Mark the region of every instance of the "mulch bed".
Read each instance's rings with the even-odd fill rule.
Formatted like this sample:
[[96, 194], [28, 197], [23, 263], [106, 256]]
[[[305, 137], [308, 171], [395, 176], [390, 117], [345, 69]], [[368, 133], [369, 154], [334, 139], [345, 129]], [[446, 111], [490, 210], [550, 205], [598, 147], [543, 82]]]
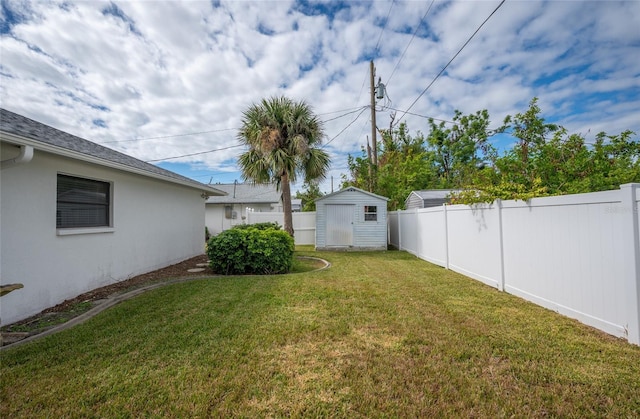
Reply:
[[189, 269], [196, 268], [197, 264], [206, 263], [208, 260], [206, 255], [201, 255], [161, 269], [136, 276], [129, 279], [99, 288], [80, 295], [43, 311], [43, 313], [53, 312], [66, 311], [72, 306], [81, 302], [101, 300], [113, 295], [155, 282], [159, 282], [171, 279], [187, 277], [191, 276], [196, 277], [206, 275], [214, 275], [213, 271], [207, 266], [203, 272], [188, 272]]

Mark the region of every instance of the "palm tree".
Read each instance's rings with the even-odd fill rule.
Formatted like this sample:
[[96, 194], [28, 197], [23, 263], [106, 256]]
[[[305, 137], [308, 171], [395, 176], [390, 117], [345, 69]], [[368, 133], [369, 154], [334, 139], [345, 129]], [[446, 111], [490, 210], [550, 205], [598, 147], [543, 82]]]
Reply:
[[321, 122], [313, 113], [310, 107], [303, 101], [297, 102], [285, 97], [272, 97], [264, 100], [259, 104], [253, 104], [243, 114], [242, 125], [237, 136], [241, 142], [249, 147], [248, 151], [241, 154], [239, 158], [243, 179], [259, 183], [275, 183], [282, 197], [284, 216], [284, 230], [293, 236], [290, 183], [295, 182], [298, 176], [303, 176], [305, 182], [316, 181], [324, 179], [330, 163], [329, 155], [320, 147], [324, 133]]

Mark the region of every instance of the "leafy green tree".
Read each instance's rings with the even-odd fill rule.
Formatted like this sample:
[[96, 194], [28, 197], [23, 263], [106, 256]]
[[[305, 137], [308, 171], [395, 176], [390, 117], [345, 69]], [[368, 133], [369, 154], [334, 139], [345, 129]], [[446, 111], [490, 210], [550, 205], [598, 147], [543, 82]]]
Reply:
[[237, 136], [241, 143], [250, 148], [239, 156], [239, 162], [243, 178], [258, 183], [268, 183], [275, 182], [282, 195], [284, 218], [284, 230], [292, 236], [294, 235], [292, 220], [290, 183], [295, 182], [298, 176], [303, 176], [305, 182], [324, 179], [330, 163], [329, 155], [320, 147], [324, 133], [321, 122], [304, 101], [297, 102], [285, 97], [273, 97], [263, 100], [258, 104], [252, 104], [243, 114], [240, 129]]
[[590, 166], [593, 172], [589, 178], [589, 189], [594, 191], [615, 189], [620, 185], [633, 182], [640, 182], [640, 139], [634, 138], [635, 133], [629, 130], [627, 130], [617, 135], [608, 135], [603, 132], [599, 133], [596, 137], [596, 141], [593, 148]]
[[303, 191], [297, 191], [295, 198], [302, 200], [302, 211], [305, 212], [311, 211], [311, 212], [316, 210], [315, 200], [323, 196], [323, 194], [321, 191], [317, 182], [310, 182], [303, 184]]
[[382, 131], [382, 145], [383, 151], [378, 160], [380, 166], [377, 171], [376, 193], [389, 198], [388, 205], [389, 210], [403, 209], [406, 198], [412, 190], [436, 188], [439, 181], [434, 164], [434, 154], [426, 149], [423, 135], [419, 131], [415, 136], [411, 136], [408, 132], [406, 124], [402, 123], [397, 130], [392, 132], [388, 131]]
[[505, 128], [489, 131], [490, 118], [487, 110], [478, 111], [474, 114], [464, 115], [456, 109], [453, 119], [454, 125], [448, 128], [443, 121], [436, 125], [433, 119], [429, 120], [430, 132], [426, 139], [430, 150], [433, 152], [435, 165], [443, 188], [459, 188], [465, 184], [484, 163], [486, 159], [495, 156], [495, 150], [488, 141], [489, 136], [501, 131]]
[[414, 137], [409, 134], [406, 124], [402, 122], [397, 129], [381, 131], [382, 139], [379, 149], [378, 166], [375, 170], [371, 170], [371, 165], [368, 153], [363, 148], [360, 156], [348, 156], [349, 178], [343, 177], [342, 186], [355, 186], [389, 198], [388, 209], [393, 210], [402, 208], [406, 198], [411, 191], [434, 187], [439, 181], [434, 168], [433, 154], [426, 150], [424, 137], [419, 133]]
[[491, 202], [496, 199], [510, 199], [527, 200], [534, 197], [591, 192], [614, 189], [625, 183], [640, 181], [640, 146], [630, 130], [617, 135], [598, 134], [594, 147], [588, 147], [584, 137], [578, 134], [568, 134], [566, 129], [558, 125], [546, 123], [537, 104], [537, 98], [533, 98], [527, 111], [505, 119], [511, 134], [518, 142], [501, 156], [495, 156], [490, 167], [478, 172], [465, 186], [464, 190], [454, 196], [455, 201], [462, 203]]

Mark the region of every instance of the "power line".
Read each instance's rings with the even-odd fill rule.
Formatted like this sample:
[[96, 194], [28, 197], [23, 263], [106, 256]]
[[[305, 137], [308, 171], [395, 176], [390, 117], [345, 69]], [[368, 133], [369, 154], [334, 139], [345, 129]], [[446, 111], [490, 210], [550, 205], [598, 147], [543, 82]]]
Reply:
[[211, 133], [221, 132], [235, 130], [239, 128], [229, 128], [225, 129], [213, 130], [199, 132], [187, 133], [172, 135], [152, 137], [139, 138], [127, 140], [104, 141], [103, 144], [110, 143], [117, 143], [126, 142], [141, 141], [163, 139], [168, 138], [172, 138], [186, 136], [197, 135]]
[[453, 121], [446, 120], [428, 116], [409, 112], [389, 107], [386, 108], [397, 112], [403, 112], [410, 115], [416, 116], [427, 119], [433, 119], [433, 120], [452, 124], [457, 125], [457, 123]]
[[[149, 160], [145, 161], [148, 163], [163, 161], [181, 158], [188, 157], [210, 153], [243, 146], [243, 144], [238, 144], [230, 146], [201, 152], [186, 154], [159, 159]], [[350, 114], [360, 111], [360, 114], [355, 118], [357, 119], [368, 106], [362, 106], [360, 107], [333, 118], [324, 121], [322, 122], [326, 122], [341, 118]], [[356, 121], [354, 120], [337, 135], [339, 135], [347, 128]], [[329, 112], [332, 113], [340, 112], [341, 111]], [[329, 142], [333, 141], [337, 136], [336, 136]], [[192, 135], [190, 134], [183, 134], [186, 135]]]
[[486, 23], [497, 11], [505, 2], [507, 0], [502, 0], [500, 3], [486, 19], [482, 23], [449, 61], [440, 71], [424, 90], [420, 94], [407, 109], [394, 125], [396, 125], [401, 121], [408, 112], [427, 91], [444, 72], [448, 67], [462, 51], [469, 43]]
[[148, 160], [146, 161], [147, 163], [163, 161], [193, 156], [205, 154], [228, 149], [245, 146], [242, 144], [236, 144], [238, 145], [234, 145], [217, 149], [194, 153], [164, 158], [160, 159]]
[[359, 119], [363, 112], [369, 108], [367, 105], [366, 107], [364, 107], [356, 117], [354, 120], [353, 120], [344, 128], [336, 135], [330, 140], [324, 144], [323, 144], [322, 148], [326, 147], [329, 144], [333, 141], [339, 136], [348, 128]]
[[393, 0], [389, 8], [388, 13], [383, 26], [380, 33], [374, 52], [374, 56], [377, 54], [382, 37], [387, 25], [391, 11], [395, 2], [395, 0]]
[[334, 111], [317, 114], [318, 116], [327, 115], [343, 112], [348, 112], [353, 110], [357, 111], [357, 110], [361, 109], [361, 106], [357, 106], [359, 107], [356, 107], [345, 109]]
[[435, 1], [436, 0], [432, 0], [427, 10], [420, 21], [415, 30], [410, 40], [404, 50], [401, 56], [395, 66], [391, 74], [387, 80], [386, 84], [388, 88], [388, 86], [390, 81], [408, 49], [415, 37], [424, 20], [430, 11]]
[[[385, 22], [382, 28], [377, 42], [375, 48], [374, 52], [374, 56], [377, 54], [382, 37], [387, 25], [392, 8], [395, 2], [395, 0], [393, 0], [388, 11], [387, 18], [386, 16]], [[356, 100], [356, 105], [360, 100], [361, 96], [369, 74], [368, 75], [368, 71], [365, 75], [360, 89]]]
[[[135, 139], [123, 140], [103, 141], [102, 144], [117, 143], [130, 142], [163, 139], [205, 134], [237, 130], [241, 129], [236, 127], [237, 128], [230, 128], [186, 133], [171, 135], [151, 137], [137, 138]], [[354, 113], [361, 109], [361, 107], [340, 110], [318, 114], [318, 116], [331, 114], [348, 111], [352, 111], [353, 112], [348, 112], [340, 116], [323, 121], [323, 122], [327, 122], [345, 116], [349, 114]]]
[[360, 110], [362, 110], [368, 108], [369, 106], [364, 105], [354, 110], [343, 114], [333, 118], [322, 121], [324, 123], [341, 118], [359, 111]]

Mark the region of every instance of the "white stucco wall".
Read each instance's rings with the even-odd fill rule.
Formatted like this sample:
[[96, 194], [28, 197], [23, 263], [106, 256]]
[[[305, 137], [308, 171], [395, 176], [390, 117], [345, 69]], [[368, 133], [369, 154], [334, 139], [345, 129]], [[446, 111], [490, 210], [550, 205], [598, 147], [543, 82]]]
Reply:
[[[204, 201], [196, 189], [57, 156], [36, 150], [33, 160], [29, 163], [4, 169], [0, 173], [0, 278], [1, 284], [22, 283], [24, 288], [3, 296], [0, 305], [1, 324], [7, 324], [20, 320], [89, 290], [175, 263], [204, 252]], [[113, 231], [90, 234], [60, 235], [56, 228], [56, 186], [58, 173], [111, 182]], [[3, 145], [2, 159], [9, 158], [16, 149]]]

